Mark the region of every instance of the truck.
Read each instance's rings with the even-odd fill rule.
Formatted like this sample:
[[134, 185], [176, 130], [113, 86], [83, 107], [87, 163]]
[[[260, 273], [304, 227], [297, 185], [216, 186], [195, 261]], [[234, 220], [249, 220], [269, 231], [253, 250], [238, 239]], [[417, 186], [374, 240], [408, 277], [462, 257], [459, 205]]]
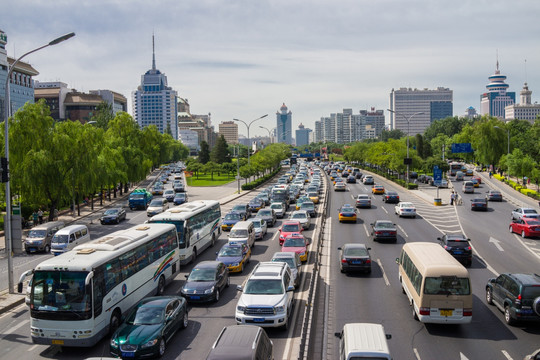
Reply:
[[145, 210], [147, 208], [153, 197], [152, 193], [151, 193], [145, 189], [135, 189], [129, 196], [129, 208], [132, 210], [137, 209], [141, 209]]

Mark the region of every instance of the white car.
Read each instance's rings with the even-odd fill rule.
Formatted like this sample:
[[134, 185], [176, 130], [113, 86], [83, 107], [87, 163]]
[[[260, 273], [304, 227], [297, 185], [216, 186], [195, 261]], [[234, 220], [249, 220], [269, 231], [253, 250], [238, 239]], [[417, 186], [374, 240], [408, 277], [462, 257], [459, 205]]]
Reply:
[[346, 187], [345, 183], [341, 182], [336, 182], [334, 186], [334, 191], [346, 191]]
[[291, 270], [291, 274], [293, 278], [295, 286], [298, 286], [300, 282], [300, 278], [301, 262], [299, 255], [295, 252], [275, 252], [271, 260], [273, 262], [284, 262], [288, 264]]
[[302, 226], [303, 230], [308, 230], [310, 228], [311, 222], [311, 218], [307, 212], [308, 211], [302, 210], [297, 210], [292, 212], [289, 218], [292, 220], [299, 221]]
[[395, 213], [400, 217], [404, 216], [408, 217], [412, 217], [415, 218], [416, 216], [416, 209], [412, 202], [401, 202], [395, 206]]
[[267, 232], [267, 225], [266, 221], [260, 218], [255, 218], [248, 220], [250, 221], [254, 224], [255, 232], [255, 239], [258, 240], [262, 240], [266, 234]]
[[147, 216], [150, 217], [163, 212], [169, 208], [169, 205], [167, 199], [163, 198], [159, 197], [161, 198], [154, 198], [150, 203], [147, 209]]
[[273, 209], [275, 213], [277, 218], [283, 218], [285, 214], [285, 209], [282, 202], [275, 202], [270, 204], [270, 209]]
[[535, 218], [540, 220], [540, 214], [538, 214], [536, 210], [532, 208], [519, 208], [512, 211], [512, 220], [519, 220], [523, 218], [523, 217], [530, 218]]

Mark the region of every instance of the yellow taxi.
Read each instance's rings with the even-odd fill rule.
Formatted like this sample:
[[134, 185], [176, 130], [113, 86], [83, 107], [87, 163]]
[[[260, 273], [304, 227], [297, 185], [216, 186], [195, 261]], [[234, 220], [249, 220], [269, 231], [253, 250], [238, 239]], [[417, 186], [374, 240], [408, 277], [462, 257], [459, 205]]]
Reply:
[[309, 192], [308, 195], [309, 199], [315, 204], [318, 204], [319, 202], [319, 196], [318, 192]]
[[384, 186], [380, 185], [374, 185], [372, 188], [372, 194], [381, 194], [381, 195], [385, 193], [385, 191]]
[[228, 268], [230, 272], [243, 272], [244, 268], [250, 260], [251, 254], [251, 250], [249, 246], [243, 243], [241, 244], [225, 244], [217, 254], [216, 261], [220, 261], [224, 263]]
[[344, 204], [339, 210], [339, 222], [352, 222], [356, 223], [357, 219], [357, 212], [355, 207], [349, 204]]

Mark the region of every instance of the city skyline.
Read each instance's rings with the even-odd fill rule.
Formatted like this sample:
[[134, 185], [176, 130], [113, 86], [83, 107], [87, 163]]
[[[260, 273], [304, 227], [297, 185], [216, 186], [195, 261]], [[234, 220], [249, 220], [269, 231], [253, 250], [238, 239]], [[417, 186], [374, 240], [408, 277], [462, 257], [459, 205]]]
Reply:
[[[519, 92], [526, 81], [533, 94], [532, 103], [540, 100], [540, 49], [534, 45], [539, 31], [535, 16], [540, 10], [540, 2], [524, 1], [512, 4], [502, 1], [462, 1], [458, 3], [381, 1], [375, 2], [346, 0], [337, 4], [322, 2], [280, 1], [223, 3], [218, 1], [161, 2], [158, 8], [142, 1], [93, 2], [87, 4], [22, 0], [4, 5], [0, 27], [8, 37], [6, 48], [9, 57], [16, 57], [61, 35], [73, 31], [77, 36], [67, 42], [25, 58], [40, 74], [34, 78], [39, 81], [61, 81], [78, 90], [109, 89], [128, 97], [140, 83], [140, 75], [148, 69], [152, 55], [152, 33], [155, 33], [156, 56], [160, 69], [168, 78], [169, 86], [183, 98], [188, 98], [193, 113], [211, 113], [213, 125], [236, 118], [248, 120], [276, 111], [283, 102], [293, 111], [293, 129], [301, 123], [314, 130], [316, 120], [346, 108], [359, 109], [388, 109], [388, 95], [392, 88], [451, 88], [454, 94], [454, 116], [462, 116], [470, 105], [480, 111], [479, 94], [485, 91], [487, 77], [495, 73], [498, 52], [499, 70], [508, 77], [509, 91]], [[264, 136], [266, 131], [254, 126], [251, 136]], [[270, 116], [256, 124], [268, 127]], [[247, 132], [241, 126], [238, 131], [243, 135]]]

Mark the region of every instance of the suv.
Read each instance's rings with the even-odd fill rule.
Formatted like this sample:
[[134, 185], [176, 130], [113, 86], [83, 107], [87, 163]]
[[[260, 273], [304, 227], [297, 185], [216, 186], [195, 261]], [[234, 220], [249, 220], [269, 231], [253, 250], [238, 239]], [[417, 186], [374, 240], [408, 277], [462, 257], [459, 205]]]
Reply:
[[466, 238], [463, 234], [446, 234], [441, 237], [436, 238], [440, 243], [441, 246], [457, 260], [464, 264], [466, 267], [470, 267], [472, 263], [472, 249], [469, 243], [470, 239]]
[[263, 329], [257, 326], [249, 325], [242, 325], [240, 326], [234, 325], [223, 328], [206, 359], [211, 360], [217, 359], [221, 360], [228, 359], [241, 360], [264, 359], [273, 359], [273, 343]]
[[506, 273], [500, 275], [496, 278], [489, 279], [486, 288], [486, 300], [488, 304], [497, 306], [500, 310], [504, 312], [504, 317], [507, 324], [511, 325], [518, 321], [531, 321], [540, 322], [540, 275], [536, 274], [512, 274]]
[[257, 265], [249, 276], [244, 285], [238, 285], [237, 290], [242, 292], [237, 304], [235, 316], [236, 321], [239, 325], [251, 324], [263, 327], [279, 327], [284, 330], [288, 329], [290, 314], [291, 316], [294, 300], [294, 289], [293, 278], [288, 264], [283, 262], [262, 262]]

